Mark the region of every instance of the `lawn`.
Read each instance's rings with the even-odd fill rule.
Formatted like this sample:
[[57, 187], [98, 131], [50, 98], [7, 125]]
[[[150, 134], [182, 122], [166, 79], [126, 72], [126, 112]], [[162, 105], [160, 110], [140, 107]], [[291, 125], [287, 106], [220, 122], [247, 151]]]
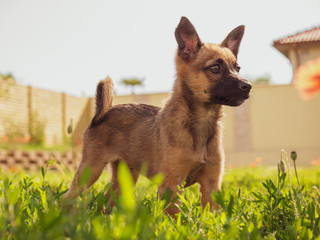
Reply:
[[[181, 211], [174, 220], [162, 212], [170, 201], [169, 193], [162, 199], [157, 198], [157, 187], [161, 181], [161, 176], [154, 177], [151, 181], [142, 176], [134, 189], [132, 185], [132, 180], [125, 165], [121, 165], [119, 172], [122, 194], [116, 201], [116, 207], [110, 210], [111, 214], [103, 214], [101, 209], [107, 208], [109, 199], [104, 198], [103, 194], [110, 186], [109, 182], [110, 174], [105, 171], [98, 181], [91, 188], [72, 203], [74, 207], [68, 210], [62, 196], [67, 189], [74, 173], [63, 168], [53, 169], [54, 163], [50, 162], [48, 167], [36, 173], [27, 173], [22, 171], [0, 172], [0, 239], [7, 239], [182, 239], [320, 239], [320, 207], [319, 203], [320, 199], [319, 185], [320, 181], [320, 168], [308, 169], [298, 168], [299, 183], [297, 180], [294, 169], [289, 169], [285, 161], [281, 166], [253, 168], [234, 168], [226, 169], [222, 190], [212, 196], [221, 207], [218, 211], [212, 212], [207, 208], [201, 209], [199, 190], [197, 185], [181, 190], [179, 197]], [[86, 181], [86, 175], [81, 181]]]

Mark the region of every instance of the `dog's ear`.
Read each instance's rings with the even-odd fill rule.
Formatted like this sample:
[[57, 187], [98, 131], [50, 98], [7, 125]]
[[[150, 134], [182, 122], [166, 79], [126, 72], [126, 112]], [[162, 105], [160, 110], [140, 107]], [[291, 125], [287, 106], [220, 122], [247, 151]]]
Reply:
[[178, 48], [179, 56], [183, 58], [184, 60], [188, 60], [191, 57], [196, 55], [202, 44], [198, 35], [194, 27], [191, 23], [186, 17], [182, 17], [179, 24], [176, 29], [175, 32], [175, 37], [178, 44]]
[[229, 48], [233, 53], [236, 58], [237, 58], [238, 53], [240, 44], [243, 36], [244, 35], [245, 27], [246, 26], [243, 25], [239, 26], [230, 32], [228, 35], [221, 44], [221, 46]]

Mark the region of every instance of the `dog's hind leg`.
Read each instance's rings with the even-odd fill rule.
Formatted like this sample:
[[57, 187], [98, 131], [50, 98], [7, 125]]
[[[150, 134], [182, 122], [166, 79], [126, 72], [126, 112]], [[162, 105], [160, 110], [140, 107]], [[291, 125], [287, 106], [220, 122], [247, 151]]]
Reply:
[[[118, 196], [119, 192], [119, 188], [118, 175], [118, 168], [119, 160], [118, 160], [111, 163], [112, 177], [111, 179], [112, 185], [110, 189], [105, 193], [105, 197], [107, 197], [110, 193], [111, 189], [112, 189], [116, 196]], [[114, 202], [112, 198], [112, 196], [109, 203], [112, 206], [114, 206]]]
[[[83, 151], [83, 156], [69, 189], [65, 196], [66, 199], [71, 199], [76, 197], [82, 192], [87, 189], [98, 179], [107, 163], [111, 161], [106, 161], [103, 153], [102, 152], [96, 153], [95, 154], [91, 153], [90, 154], [85, 151]], [[83, 175], [86, 170], [87, 169], [89, 176], [89, 177], [86, 183], [81, 183], [81, 178], [85, 175]]]

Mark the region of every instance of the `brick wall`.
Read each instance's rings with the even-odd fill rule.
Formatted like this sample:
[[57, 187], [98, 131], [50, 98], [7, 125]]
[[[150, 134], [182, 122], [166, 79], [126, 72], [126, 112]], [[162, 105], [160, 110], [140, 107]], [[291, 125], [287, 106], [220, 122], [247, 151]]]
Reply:
[[63, 153], [55, 152], [33, 151], [28, 151], [14, 150], [10, 151], [0, 150], [0, 169], [7, 170], [13, 170], [13, 171], [21, 169], [30, 170], [38, 170], [42, 167], [46, 167], [50, 161], [54, 159], [54, 164], [50, 165], [50, 169], [56, 169], [60, 170], [66, 167], [66, 168], [75, 170], [77, 165], [81, 158], [80, 152], [73, 153], [70, 151]]

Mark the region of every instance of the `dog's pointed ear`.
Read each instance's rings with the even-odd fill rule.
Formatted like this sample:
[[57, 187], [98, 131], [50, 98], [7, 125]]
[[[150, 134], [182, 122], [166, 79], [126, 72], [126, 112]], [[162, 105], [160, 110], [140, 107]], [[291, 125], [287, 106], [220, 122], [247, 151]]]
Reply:
[[179, 56], [186, 60], [195, 55], [196, 55], [202, 44], [198, 35], [194, 27], [191, 23], [186, 17], [182, 17], [179, 24], [176, 29], [175, 32], [175, 37], [178, 44], [178, 48]]
[[244, 35], [245, 27], [246, 26], [243, 25], [239, 26], [230, 32], [228, 35], [221, 44], [221, 46], [229, 48], [233, 53], [236, 58], [237, 58], [238, 53], [240, 44], [243, 36]]

